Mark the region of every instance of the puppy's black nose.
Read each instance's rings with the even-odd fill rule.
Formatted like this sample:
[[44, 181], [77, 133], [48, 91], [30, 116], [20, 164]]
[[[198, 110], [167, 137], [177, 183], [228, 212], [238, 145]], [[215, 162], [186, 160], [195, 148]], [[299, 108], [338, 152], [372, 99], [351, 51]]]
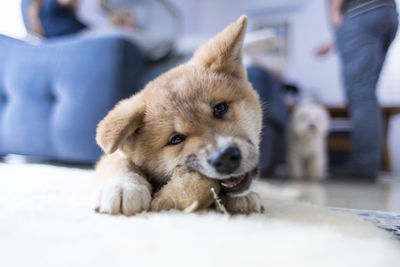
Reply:
[[224, 174], [229, 174], [234, 172], [239, 166], [242, 158], [240, 149], [234, 145], [223, 150], [216, 152], [212, 154], [208, 161], [210, 165], [212, 165], [217, 171], [218, 172]]
[[308, 126], [311, 131], [312, 129], [312, 131], [316, 129], [316, 125], [312, 123], [310, 124], [308, 125], [310, 126]]

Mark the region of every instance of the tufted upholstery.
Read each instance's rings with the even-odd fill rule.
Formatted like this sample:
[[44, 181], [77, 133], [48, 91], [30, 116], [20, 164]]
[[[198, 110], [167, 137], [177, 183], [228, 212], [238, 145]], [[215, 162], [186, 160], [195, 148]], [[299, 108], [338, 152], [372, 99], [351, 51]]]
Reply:
[[97, 124], [115, 104], [118, 100], [131, 94], [138, 90], [138, 84], [146, 62], [134, 45], [120, 37], [110, 37], [86, 39], [80, 39], [74, 36], [36, 45], [32, 45], [24, 42], [0, 35], [0, 154], [19, 154], [40, 156], [54, 160], [73, 162], [88, 163], [95, 162], [102, 153], [95, 142], [95, 129]]

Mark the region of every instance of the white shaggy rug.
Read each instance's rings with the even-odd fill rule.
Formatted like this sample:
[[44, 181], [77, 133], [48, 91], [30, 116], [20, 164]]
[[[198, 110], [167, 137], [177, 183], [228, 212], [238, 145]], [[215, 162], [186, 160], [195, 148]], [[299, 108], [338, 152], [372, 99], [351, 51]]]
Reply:
[[275, 200], [267, 198], [268, 188], [260, 185], [256, 189], [261, 193], [268, 213], [261, 215], [231, 217], [214, 213], [200, 214], [182, 214], [175, 212], [156, 214], [145, 213], [134, 217], [110, 216], [93, 213], [88, 206], [93, 171], [38, 165], [0, 164], [0, 266], [66, 266], [70, 267], [89, 266], [203, 266], [266, 266], [347, 267], [398, 267], [400, 263], [400, 248], [398, 242], [390, 238], [387, 233], [356, 217], [302, 204]]

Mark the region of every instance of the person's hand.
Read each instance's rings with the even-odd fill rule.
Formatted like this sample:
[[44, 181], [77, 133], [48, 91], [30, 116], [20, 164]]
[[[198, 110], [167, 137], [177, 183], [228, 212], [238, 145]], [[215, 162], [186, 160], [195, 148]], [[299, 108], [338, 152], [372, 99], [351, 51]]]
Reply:
[[29, 31], [32, 34], [40, 37], [45, 35], [40, 19], [39, 14], [41, 5], [42, 5], [43, 0], [34, 0], [29, 7], [28, 12], [29, 26], [30, 24]]
[[78, 4], [78, 0], [57, 0], [60, 5], [65, 7], [72, 8], [74, 11], [77, 8]]
[[343, 20], [343, 16], [341, 12], [339, 11], [332, 11], [331, 16], [331, 21], [334, 28], [338, 28], [342, 22]]
[[30, 29], [30, 33], [36, 36], [41, 37], [45, 36], [45, 33], [43, 28], [40, 22], [41, 21], [37, 21], [33, 23], [31, 23]]
[[136, 30], [139, 28], [137, 24], [136, 20], [134, 16], [131, 12], [127, 11], [117, 10], [113, 10], [110, 16], [110, 20], [112, 25], [132, 30]]
[[322, 45], [316, 50], [315, 55], [318, 57], [320, 57], [328, 55], [334, 48], [334, 44], [335, 43], [331, 42], [330, 43]]

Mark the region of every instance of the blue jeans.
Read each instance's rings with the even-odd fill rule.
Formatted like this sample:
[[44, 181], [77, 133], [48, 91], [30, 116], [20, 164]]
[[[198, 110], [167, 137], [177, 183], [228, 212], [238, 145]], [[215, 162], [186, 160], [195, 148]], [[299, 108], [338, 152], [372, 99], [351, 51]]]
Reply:
[[376, 95], [376, 87], [377, 83], [387, 51], [396, 34], [398, 23], [398, 14], [394, 8], [385, 6], [377, 8], [353, 17], [345, 16], [343, 22], [336, 31], [336, 44], [339, 52], [342, 65], [342, 75], [346, 94], [349, 106], [349, 110], [353, 128], [351, 139], [351, 148], [349, 162], [349, 166], [352, 172], [362, 176], [375, 177], [378, 175], [381, 158], [382, 148], [382, 116]]
[[284, 145], [285, 128], [288, 116], [288, 112], [284, 100], [284, 95], [281, 83], [268, 72], [255, 66], [247, 68], [248, 78], [254, 88], [258, 93], [263, 106], [263, 127], [260, 146], [260, 171], [262, 175], [267, 175], [271, 173], [276, 165], [283, 162], [284, 158], [285, 144]]

